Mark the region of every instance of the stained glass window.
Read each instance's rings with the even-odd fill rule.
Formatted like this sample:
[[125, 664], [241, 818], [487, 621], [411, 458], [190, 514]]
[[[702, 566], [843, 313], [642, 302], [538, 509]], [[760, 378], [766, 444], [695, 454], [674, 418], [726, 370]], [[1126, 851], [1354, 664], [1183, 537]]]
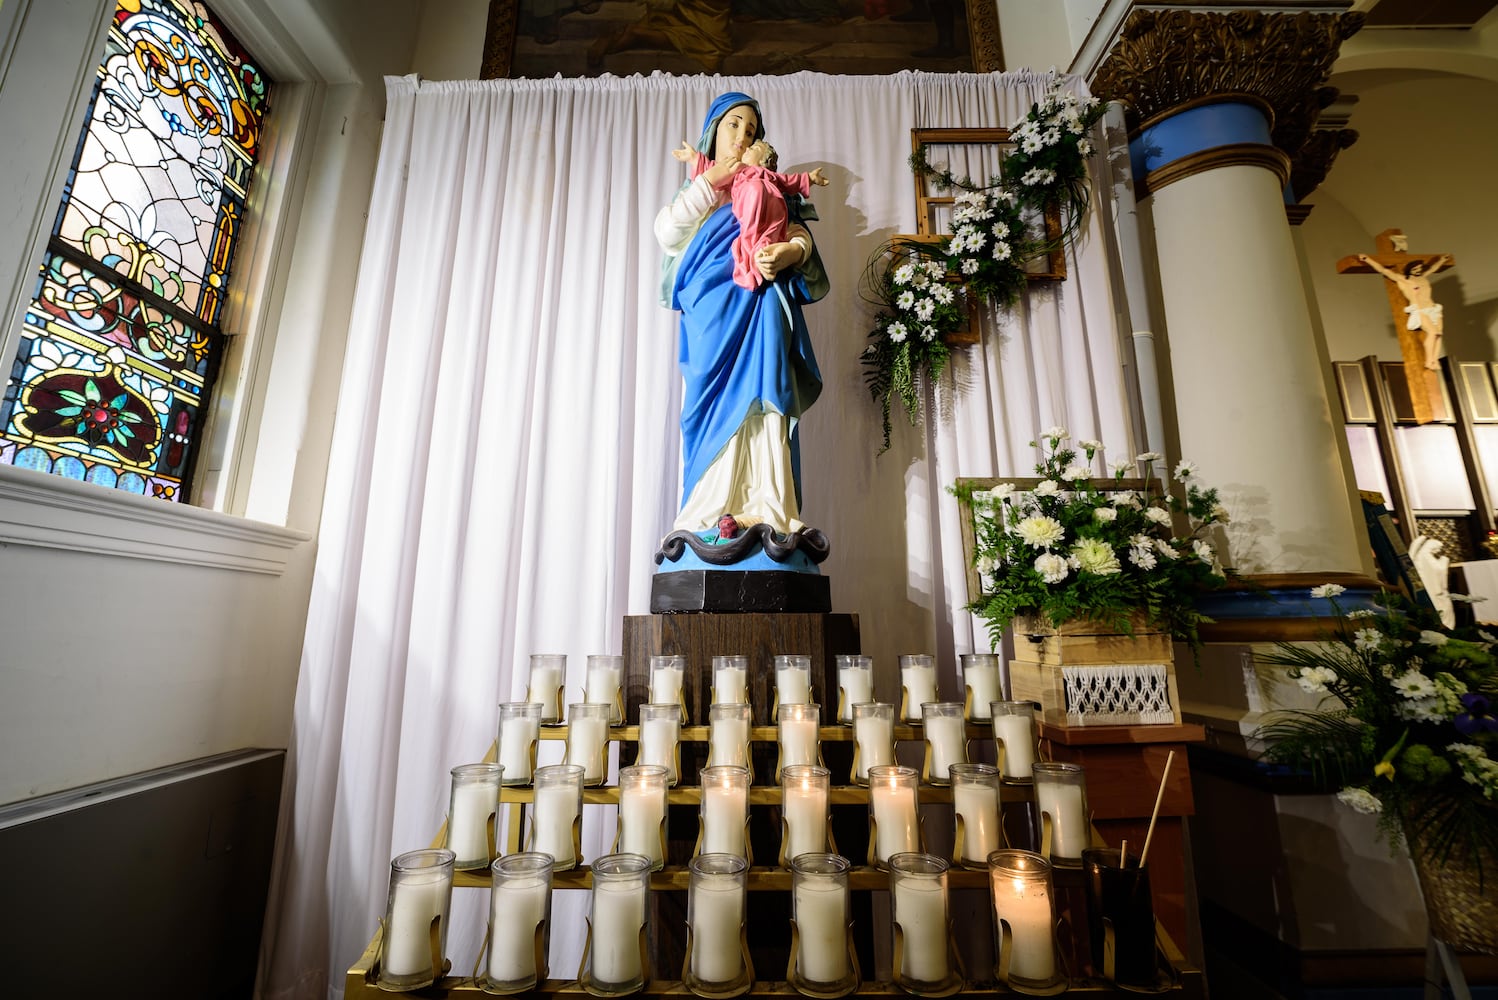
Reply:
[[219, 322], [267, 105], [269, 81], [236, 40], [201, 4], [187, 0], [120, 0], [112, 19], [87, 120], [40, 269], [35, 295], [24, 314], [20, 347], [0, 406], [0, 460], [168, 500], [185, 501], [210, 395], [225, 345]]

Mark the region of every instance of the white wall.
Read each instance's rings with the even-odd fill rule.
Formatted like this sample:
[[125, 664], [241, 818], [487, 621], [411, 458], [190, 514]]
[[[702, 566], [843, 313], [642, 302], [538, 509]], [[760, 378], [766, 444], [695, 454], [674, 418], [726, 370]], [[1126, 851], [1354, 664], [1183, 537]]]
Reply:
[[[225, 383], [227, 424], [217, 446], [224, 468], [211, 497], [224, 513], [176, 507], [6, 466], [0, 474], [0, 804], [246, 746], [287, 747], [333, 411], [384, 101], [382, 75], [409, 71], [419, 8], [403, 1], [317, 3], [307, 0], [220, 0], [215, 6], [275, 79], [268, 154], [277, 164], [252, 193], [252, 210], [262, 217], [238, 266], [253, 292], [228, 321], [240, 336]], [[17, 311], [30, 287], [76, 138], [76, 109], [98, 58], [109, 0], [7, 0], [0, 14], [0, 175], [0, 304], [5, 320], [0, 352], [15, 353]]]

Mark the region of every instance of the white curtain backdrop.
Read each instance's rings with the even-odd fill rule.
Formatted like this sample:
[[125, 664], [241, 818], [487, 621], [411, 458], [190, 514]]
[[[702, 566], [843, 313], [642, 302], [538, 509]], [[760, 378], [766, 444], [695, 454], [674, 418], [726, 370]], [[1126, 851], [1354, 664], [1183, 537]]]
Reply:
[[[623, 616], [647, 613], [653, 554], [679, 503], [677, 317], [657, 301], [659, 261], [649, 222], [685, 178], [669, 150], [697, 136], [710, 99], [730, 89], [756, 96], [785, 171], [824, 166], [832, 185], [817, 191], [814, 230], [834, 291], [806, 312], [826, 390], [803, 421], [804, 520], [828, 532], [834, 610], [861, 616], [863, 650], [875, 657], [880, 697], [894, 697], [898, 652], [936, 651], [955, 696], [955, 654], [988, 647], [982, 627], [968, 614], [955, 500], [945, 491], [957, 476], [1030, 475], [1036, 452], [1025, 443], [1055, 423], [1133, 453], [1110, 265], [1102, 232], [1109, 209], [1097, 204], [1070, 258], [1067, 282], [1037, 287], [1013, 313], [990, 318], [983, 346], [964, 349], [929, 402], [939, 416], [916, 428], [897, 423], [894, 448], [877, 458], [880, 413], [865, 391], [859, 360], [873, 313], [858, 290], [867, 257], [890, 235], [914, 231], [914, 184], [907, 163], [911, 127], [1012, 125], [1056, 81], [1081, 91], [1079, 80], [1036, 73], [838, 77], [806, 73], [775, 78], [642, 77], [433, 83], [393, 77], [349, 338], [296, 705], [292, 753], [259, 987], [266, 998], [341, 996], [343, 974], [367, 945], [383, 913], [391, 858], [430, 843], [446, 812], [449, 768], [481, 759], [495, 736], [497, 702], [523, 698], [529, 653], [567, 653], [569, 697], [580, 696], [586, 654], [621, 652]], [[449, 953], [459, 974], [473, 970], [484, 926], [486, 893], [459, 890]], [[584, 893], [557, 894], [552, 974], [576, 973]], [[584, 830], [585, 859], [607, 851], [611, 820], [591, 809]]]

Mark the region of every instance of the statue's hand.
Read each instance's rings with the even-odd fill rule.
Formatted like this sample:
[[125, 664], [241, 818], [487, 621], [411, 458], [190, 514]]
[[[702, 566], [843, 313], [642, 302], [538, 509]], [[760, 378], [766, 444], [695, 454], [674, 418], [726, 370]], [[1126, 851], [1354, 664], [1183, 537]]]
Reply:
[[696, 150], [684, 139], [680, 148], [672, 150], [672, 156], [681, 163], [689, 163], [694, 157]]
[[742, 169], [743, 165], [739, 159], [735, 158], [717, 162], [703, 174], [711, 185], [716, 188], [724, 186], [738, 170]]
[[773, 281], [781, 270], [798, 265], [802, 262], [803, 252], [797, 244], [790, 242], [781, 242], [768, 245], [757, 253], [755, 261], [762, 277], [767, 281]]
[[1368, 254], [1357, 253], [1357, 259], [1365, 264], [1370, 262], [1370, 258]]

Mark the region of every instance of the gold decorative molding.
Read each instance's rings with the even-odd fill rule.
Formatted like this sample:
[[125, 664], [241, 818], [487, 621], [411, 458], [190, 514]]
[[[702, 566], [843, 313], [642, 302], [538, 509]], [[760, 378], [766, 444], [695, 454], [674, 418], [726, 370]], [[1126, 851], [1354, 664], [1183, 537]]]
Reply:
[[1180, 158], [1147, 174], [1139, 185], [1138, 197], [1145, 197], [1170, 184], [1202, 172], [1233, 165], [1247, 165], [1264, 167], [1274, 173], [1282, 186], [1290, 175], [1290, 159], [1282, 150], [1261, 143], [1240, 143], [1209, 148]]
[[483, 49], [480, 79], [505, 79], [509, 77], [513, 63], [513, 56], [518, 23], [518, 0], [490, 0]]
[[1292, 156], [1290, 179], [1291, 189], [1297, 202], [1301, 202], [1324, 181], [1339, 153], [1354, 144], [1358, 138], [1357, 130], [1343, 128], [1339, 129], [1324, 129], [1313, 131]]
[[980, 73], [999, 72], [1004, 69], [996, 3], [980, 2], [968, 6], [967, 11], [970, 51], [975, 71]]
[[1125, 23], [1117, 42], [1091, 82], [1093, 93], [1103, 99], [1127, 103], [1139, 122], [1148, 122], [1173, 113], [1192, 102], [1234, 95], [1253, 95], [1274, 111], [1275, 119], [1294, 117], [1303, 102], [1325, 82], [1342, 42], [1362, 27], [1362, 13], [1268, 13], [1260, 11], [1202, 12], [1187, 10], [1135, 10]]

